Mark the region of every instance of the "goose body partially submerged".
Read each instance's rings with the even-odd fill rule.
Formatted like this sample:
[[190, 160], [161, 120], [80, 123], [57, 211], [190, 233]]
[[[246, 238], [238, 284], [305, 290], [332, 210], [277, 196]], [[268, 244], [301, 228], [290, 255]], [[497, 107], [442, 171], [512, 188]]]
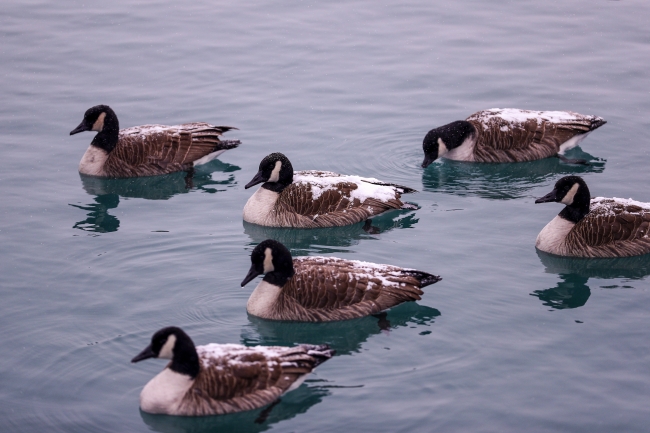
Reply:
[[245, 187], [249, 188], [260, 183], [264, 183], [248, 200], [243, 211], [244, 221], [265, 226], [277, 227], [318, 228], [351, 225], [390, 210], [403, 209], [417, 209], [415, 205], [400, 201], [401, 194], [415, 191], [407, 187], [386, 183], [376, 179], [345, 175], [324, 171], [295, 171], [287, 157], [280, 153], [273, 153], [264, 158], [260, 164], [258, 173]]
[[216, 126], [201, 122], [183, 124], [174, 126], [156, 125], [143, 125], [120, 130], [117, 116], [109, 106], [99, 105], [87, 110], [82, 121], [78, 127], [71, 131], [70, 136], [85, 131], [93, 131], [97, 133], [81, 160], [79, 166], [79, 172], [84, 175], [114, 178], [122, 178], [159, 175], [182, 171], [191, 171], [195, 166], [207, 163], [226, 151], [239, 146], [240, 140], [220, 140], [220, 136], [227, 131], [238, 128], [223, 126]]
[[458, 121], [433, 129], [427, 133], [423, 141], [423, 148], [425, 157], [421, 167], [425, 168], [440, 157], [462, 161], [492, 163], [530, 161], [560, 155], [569, 149], [576, 146], [592, 131], [606, 123], [605, 119], [595, 116], [563, 111], [537, 111], [514, 109], [500, 109], [496, 108], [476, 112], [463, 121]]
[[299, 345], [292, 347], [262, 346], [249, 347], [236, 344], [211, 344], [195, 347], [190, 337], [178, 327], [166, 327], [153, 334], [151, 344], [131, 360], [135, 362], [150, 358], [171, 359], [170, 363], [156, 376], [145, 385], [140, 396], [140, 407], [146, 413], [189, 416], [219, 415], [255, 409], [272, 403], [285, 393], [297, 388], [317, 365], [332, 357], [335, 352], [326, 345]]
[[252, 293], [247, 304], [247, 311], [251, 314], [265, 319], [311, 322], [318, 322], [344, 320], [376, 314], [402, 303], [421, 299], [422, 288], [442, 280], [439, 276], [416, 270], [394, 266], [330, 257], [304, 257], [293, 259], [288, 249], [278, 241], [266, 240], [256, 246], [251, 255], [251, 268], [242, 283], [242, 287], [260, 274], [265, 274], [263, 279]]
[[557, 202], [567, 206], [541, 230], [536, 240], [536, 248], [542, 251], [561, 256], [584, 257], [626, 257], [650, 253], [650, 203], [643, 203], [628, 199], [598, 197], [591, 200], [589, 189], [583, 179], [577, 176], [566, 176], [559, 180], [551, 192], [534, 203]]

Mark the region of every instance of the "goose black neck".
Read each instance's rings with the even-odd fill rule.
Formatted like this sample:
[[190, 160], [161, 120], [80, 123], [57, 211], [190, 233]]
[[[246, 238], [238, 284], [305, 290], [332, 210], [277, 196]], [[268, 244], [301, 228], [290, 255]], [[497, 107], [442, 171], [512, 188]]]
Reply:
[[106, 111], [106, 116], [104, 120], [104, 124], [102, 129], [94, 138], [91, 143], [91, 144], [104, 150], [109, 153], [116, 147], [119, 137], [119, 122], [114, 112], [110, 109]]
[[590, 212], [590, 195], [589, 191], [586, 186], [580, 188], [575, 196], [571, 205], [567, 205], [559, 214], [559, 216], [574, 223], [577, 223], [585, 217]]
[[179, 338], [176, 342], [173, 352], [173, 357], [169, 369], [178, 373], [190, 376], [193, 380], [199, 374], [199, 363], [198, 354], [192, 340], [188, 337], [187, 339], [183, 338]]
[[279, 269], [272, 272], [266, 273], [263, 279], [266, 282], [277, 286], [282, 287], [286, 284], [288, 280], [292, 278], [295, 272], [293, 266], [289, 269]]
[[293, 179], [291, 179], [288, 181], [289, 182], [280, 180], [276, 182], [267, 182], [263, 183], [261, 187], [274, 192], [279, 193], [280, 193], [292, 183]]

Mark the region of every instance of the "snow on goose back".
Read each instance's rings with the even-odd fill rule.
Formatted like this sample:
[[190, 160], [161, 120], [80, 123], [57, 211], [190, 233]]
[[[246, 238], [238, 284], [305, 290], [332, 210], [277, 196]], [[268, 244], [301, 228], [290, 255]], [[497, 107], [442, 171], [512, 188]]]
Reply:
[[330, 358], [335, 353], [326, 345], [299, 345], [292, 347], [268, 347], [262, 346], [248, 347], [237, 344], [211, 344], [195, 347], [189, 336], [178, 327], [168, 327], [160, 330], [153, 335], [151, 344], [131, 361], [136, 362], [149, 358], [171, 359], [170, 363], [143, 388], [140, 398], [141, 409], [145, 412], [171, 415], [194, 416], [217, 415], [255, 409], [274, 402], [283, 394], [297, 387], [316, 366]]
[[376, 179], [357, 176], [341, 175], [333, 172], [312, 170], [294, 172], [290, 162], [283, 154], [275, 153], [269, 155], [262, 160], [258, 173], [246, 186], [248, 188], [259, 183], [264, 183], [249, 199], [244, 208], [243, 216], [245, 221], [266, 226], [279, 227], [314, 228], [341, 226], [362, 222], [371, 217], [392, 209], [412, 209], [416, 206], [403, 203], [400, 199], [402, 193], [415, 192], [407, 187], [386, 183]]
[[602, 118], [595, 116], [563, 111], [535, 111], [508, 108], [504, 109], [495, 108], [477, 112], [468, 117], [465, 121], [459, 121], [431, 130], [427, 135], [423, 143], [425, 154], [424, 168], [439, 157], [458, 160], [478, 162], [519, 162], [535, 160], [557, 155], [579, 144], [590, 132], [606, 123]]

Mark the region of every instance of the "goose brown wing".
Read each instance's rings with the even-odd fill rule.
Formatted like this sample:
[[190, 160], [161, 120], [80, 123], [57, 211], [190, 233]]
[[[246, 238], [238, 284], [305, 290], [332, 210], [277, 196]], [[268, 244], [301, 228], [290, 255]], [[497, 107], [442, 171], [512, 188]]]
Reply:
[[[513, 121], [508, 118], [499, 116], [498, 111], [484, 110], [471, 115], [467, 120], [476, 128], [480, 137], [475, 148], [475, 156], [479, 161], [490, 162], [502, 162], [506, 160], [518, 162], [544, 158], [558, 154], [561, 145], [577, 135], [586, 133], [602, 125], [606, 122], [599, 117], [567, 112], [565, 117], [560, 120], [553, 120], [551, 116], [545, 116], [543, 112], [530, 112], [526, 110], [518, 110], [523, 114], [520, 121]], [[527, 112], [530, 117], [526, 117]]]
[[650, 228], [650, 206], [644, 206], [640, 203], [614, 199], [596, 199], [592, 201], [590, 213], [579, 221], [568, 234], [565, 242], [570, 251], [575, 255], [594, 257], [616, 257], [631, 256], [650, 253], [650, 239], [648, 235]]
[[176, 126], [148, 125], [129, 128], [121, 130], [117, 146], [110, 154], [106, 162], [105, 169], [110, 175], [121, 176], [142, 176], [162, 174], [185, 170], [191, 167], [192, 162], [218, 150], [236, 147], [240, 142], [234, 141], [222, 142], [218, 137], [232, 127], [216, 126], [205, 123], [190, 123]]
[[369, 263], [326, 257], [307, 257], [294, 260], [295, 275], [283, 286], [278, 305], [278, 318], [288, 320], [322, 321], [346, 319], [374, 314], [404, 302], [418, 300], [423, 293], [421, 287], [438, 281], [439, 277], [417, 271], [386, 265], [377, 265]]
[[184, 397], [179, 410], [181, 415], [205, 415], [222, 414], [255, 409], [273, 402], [283, 394], [301, 376], [309, 373], [320, 363], [332, 356], [333, 352], [326, 346], [264, 347], [248, 347], [237, 345], [225, 345], [212, 344], [197, 347], [201, 363], [200, 371], [193, 384]]
[[[326, 172], [308, 172], [312, 175], [324, 174], [329, 180], [326, 186], [313, 184], [305, 181], [296, 181], [283, 190], [275, 204], [279, 215], [284, 215], [291, 220], [289, 225], [296, 227], [306, 227], [310, 228], [352, 224], [363, 221], [370, 217], [392, 209], [399, 209], [404, 205], [400, 199], [401, 195], [396, 186], [384, 184], [374, 185], [378, 188], [383, 188], [381, 198], [357, 194], [361, 186], [356, 182], [347, 180], [348, 177]], [[385, 192], [390, 188], [390, 194]], [[340, 176], [340, 181], [336, 178]]]

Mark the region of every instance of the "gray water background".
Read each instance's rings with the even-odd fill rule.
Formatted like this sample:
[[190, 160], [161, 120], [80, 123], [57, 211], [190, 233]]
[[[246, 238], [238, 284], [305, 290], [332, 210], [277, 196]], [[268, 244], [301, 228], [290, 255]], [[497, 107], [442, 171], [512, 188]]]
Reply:
[[[193, 2], [189, 5], [164, 0], [136, 2], [11, 1], [0, 4], [0, 294], [0, 432], [390, 431], [395, 432], [645, 432], [650, 424], [650, 329], [649, 258], [597, 261], [566, 260], [538, 254], [533, 245], [538, 231], [561, 210], [557, 204], [534, 205], [563, 174], [581, 174], [595, 196], [631, 197], [648, 203], [648, 140], [650, 104], [650, 4], [646, 1], [471, 1]], [[140, 414], [137, 397], [143, 385], [164, 366], [164, 361], [128, 362], [147, 344], [153, 332], [166, 325], [182, 326], [199, 345], [211, 342], [254, 344], [330, 343], [339, 353], [256, 424], [260, 410], [236, 415], [191, 419]], [[422, 301], [396, 307], [387, 314], [390, 330], [382, 332], [375, 317], [330, 324], [286, 324], [261, 321], [246, 315], [245, 304], [254, 284], [240, 288], [253, 246], [270, 236], [286, 243], [294, 255], [330, 255], [412, 267], [442, 275], [444, 281], [427, 288]], [[420, 190], [407, 198], [421, 207], [418, 211], [391, 213], [375, 220], [384, 232], [369, 236], [359, 226], [313, 231], [267, 229], [242, 223], [241, 211], [252, 190], [243, 190], [264, 155], [284, 151], [296, 169], [321, 169], [380, 178]], [[241, 128], [226, 135], [244, 143], [201, 169], [191, 190], [185, 190], [182, 174], [147, 179], [104, 181], [80, 178], [76, 167], [93, 134], [68, 135], [91, 105], [110, 104], [125, 127], [151, 123], [174, 124], [198, 120]], [[575, 111], [604, 117], [608, 122], [568, 155], [592, 160], [591, 167], [570, 166], [553, 159], [521, 164], [475, 165], [444, 161], [421, 170], [421, 139], [429, 129], [492, 107]]]

